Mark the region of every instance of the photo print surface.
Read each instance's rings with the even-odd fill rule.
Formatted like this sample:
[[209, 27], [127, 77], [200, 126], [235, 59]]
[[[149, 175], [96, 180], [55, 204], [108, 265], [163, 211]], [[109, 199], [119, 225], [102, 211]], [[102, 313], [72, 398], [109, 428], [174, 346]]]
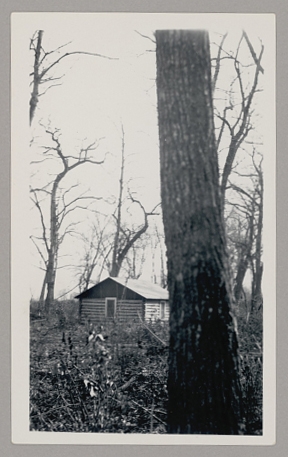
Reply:
[[275, 439], [275, 211], [275, 32], [273, 15], [88, 13], [13, 13], [12, 20], [12, 437], [14, 443], [130, 444], [273, 444]]

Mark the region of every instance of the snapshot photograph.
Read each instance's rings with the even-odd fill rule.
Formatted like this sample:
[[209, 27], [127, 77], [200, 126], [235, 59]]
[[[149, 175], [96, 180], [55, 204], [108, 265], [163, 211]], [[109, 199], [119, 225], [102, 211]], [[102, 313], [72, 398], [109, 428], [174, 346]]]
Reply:
[[275, 32], [273, 15], [246, 14], [16, 13], [12, 14], [12, 171], [12, 419], [13, 443], [62, 444], [273, 444], [275, 437], [275, 142]]

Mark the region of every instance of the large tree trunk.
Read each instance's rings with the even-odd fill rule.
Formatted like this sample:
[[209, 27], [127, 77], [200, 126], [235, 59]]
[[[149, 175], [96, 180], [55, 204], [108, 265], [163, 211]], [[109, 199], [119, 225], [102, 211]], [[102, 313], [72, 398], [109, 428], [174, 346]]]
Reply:
[[170, 335], [168, 393], [168, 433], [239, 434], [241, 427], [241, 392], [239, 378], [238, 344], [231, 312], [231, 287], [225, 243], [219, 186], [217, 153], [215, 145], [211, 85], [209, 40], [208, 33], [203, 31], [156, 31], [157, 81], [160, 147], [162, 208], [168, 261], [168, 285], [170, 300]]

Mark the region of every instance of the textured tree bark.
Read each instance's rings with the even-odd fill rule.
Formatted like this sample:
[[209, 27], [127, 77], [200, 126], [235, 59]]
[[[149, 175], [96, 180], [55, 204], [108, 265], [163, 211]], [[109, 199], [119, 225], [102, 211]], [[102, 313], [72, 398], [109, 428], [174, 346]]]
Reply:
[[209, 42], [208, 32], [202, 31], [172, 31], [156, 31], [157, 84], [160, 150], [162, 207], [168, 262], [168, 285], [170, 300], [170, 336], [168, 390], [168, 432], [186, 434], [241, 434], [241, 393], [238, 369], [238, 344], [231, 309], [232, 297], [220, 197], [217, 154], [214, 135]]

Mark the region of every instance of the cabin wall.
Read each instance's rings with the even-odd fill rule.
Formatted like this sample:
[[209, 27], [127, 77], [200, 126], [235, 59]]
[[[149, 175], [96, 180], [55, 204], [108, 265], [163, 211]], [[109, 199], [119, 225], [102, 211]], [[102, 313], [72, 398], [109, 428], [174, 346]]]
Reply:
[[130, 320], [139, 320], [139, 314], [142, 320], [143, 318], [144, 320], [144, 305], [142, 300], [136, 300], [122, 301], [120, 300], [117, 304], [117, 311], [119, 318], [121, 321]]
[[102, 322], [105, 318], [105, 300], [101, 299], [84, 299], [81, 301], [80, 310], [81, 322], [84, 322], [89, 319], [91, 322], [98, 323]]
[[[153, 322], [157, 320], [161, 320], [168, 321], [169, 319], [169, 305], [168, 301], [160, 300], [147, 300], [145, 304], [145, 320], [147, 321], [151, 321]], [[161, 303], [165, 304], [164, 311], [164, 315], [162, 318], [161, 313]]]
[[[106, 313], [106, 304], [105, 299], [87, 298], [83, 299], [82, 298], [80, 316], [81, 314], [81, 322], [84, 322], [89, 319], [92, 322], [96, 323], [100, 323], [104, 322], [107, 318]], [[116, 312], [115, 319], [119, 319], [119, 321], [138, 320], [140, 315], [143, 320], [144, 318], [144, 305], [142, 300], [118, 300], [116, 306]]]

